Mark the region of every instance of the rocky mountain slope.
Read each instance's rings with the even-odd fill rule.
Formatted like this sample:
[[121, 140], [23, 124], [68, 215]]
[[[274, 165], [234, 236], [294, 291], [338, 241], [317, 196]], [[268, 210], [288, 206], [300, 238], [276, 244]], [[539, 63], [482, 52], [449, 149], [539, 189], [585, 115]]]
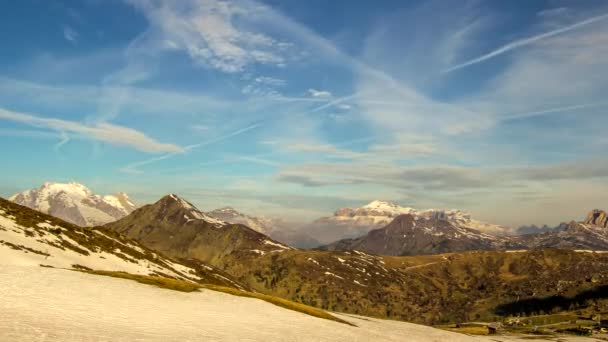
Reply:
[[185, 200], [171, 193], [153, 204], [143, 206], [124, 218], [103, 226], [142, 243], [149, 247], [176, 258], [195, 259], [207, 262], [221, 264], [221, 260], [236, 252], [244, 252], [251, 256], [283, 252], [293, 248], [273, 240], [267, 236], [241, 224], [234, 224], [219, 220], [204, 213]]
[[436, 219], [443, 219], [448, 221], [459, 228], [466, 228], [475, 229], [488, 234], [497, 235], [504, 235], [508, 233], [508, 229], [499, 225], [489, 224], [473, 219], [470, 214], [459, 210], [448, 210], [434, 209], [420, 210], [408, 207], [403, 207], [393, 203], [375, 200], [362, 207], [354, 209], [348, 208], [343, 208], [336, 210], [333, 216], [321, 218], [315, 221], [305, 229], [314, 237], [325, 244], [341, 239], [359, 237], [367, 234], [370, 230], [381, 228], [393, 221], [397, 216], [407, 214], [414, 216], [415, 218]]
[[166, 257], [112, 231], [101, 228], [83, 228], [28, 208], [0, 198], [0, 265], [42, 266], [68, 269], [114, 271], [145, 275], [156, 275], [196, 282], [203, 282], [235, 287], [242, 287], [236, 282], [230, 279], [228, 275], [200, 261], [186, 265]]
[[294, 250], [279, 254], [240, 259], [225, 263], [222, 269], [258, 291], [270, 293], [299, 302], [332, 311], [403, 320], [427, 324], [480, 320], [493, 321], [496, 316], [515, 315], [519, 312], [502, 309], [524, 299], [544, 299], [559, 295], [563, 296], [563, 301], [555, 300], [551, 309], [560, 310], [574, 310], [595, 305], [601, 310], [608, 311], [608, 302], [606, 296], [599, 295], [570, 307], [568, 298], [572, 298], [582, 293], [608, 284], [608, 277], [605, 272], [608, 262], [608, 254], [547, 249], [528, 251], [484, 251], [426, 256], [398, 257], [376, 256], [357, 251], [345, 252], [330, 252]]
[[396, 217], [390, 224], [383, 228], [373, 230], [361, 237], [354, 239], [346, 239], [321, 247], [322, 250], [357, 250], [379, 255], [409, 255], [432, 254], [451, 252], [459, 252], [473, 250], [488, 250], [524, 248], [524, 245], [519, 244], [506, 237], [501, 237], [485, 234], [478, 231], [453, 224], [453, 221], [442, 216], [438, 217], [428, 217], [410, 214], [405, 214]]
[[50, 183], [46, 182], [39, 189], [32, 189], [13, 195], [8, 199], [16, 203], [62, 219], [68, 222], [81, 226], [90, 226], [101, 225], [121, 218], [132, 212], [137, 207], [124, 192], [113, 195], [102, 196], [95, 194], [85, 186], [81, 184], [73, 182], [69, 183]]

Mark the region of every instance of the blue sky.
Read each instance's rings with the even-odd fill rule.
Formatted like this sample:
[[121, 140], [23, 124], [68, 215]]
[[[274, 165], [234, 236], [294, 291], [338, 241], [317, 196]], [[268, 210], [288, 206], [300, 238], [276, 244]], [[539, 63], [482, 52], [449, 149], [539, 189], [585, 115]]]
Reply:
[[250, 213], [272, 215], [302, 222], [327, 214], [339, 207], [360, 205], [377, 198], [419, 208], [457, 208], [469, 211], [477, 218], [506, 225], [554, 223], [582, 217], [588, 210], [608, 204], [607, 118], [608, 100], [608, 4], [600, 1], [464, 1], [456, 7], [445, 1], [251, 1], [189, 0], [23, 1], [3, 3], [0, 13], [0, 136], [2, 165], [0, 172], [0, 192], [3, 196], [50, 181], [80, 181], [99, 193], [126, 191], [143, 204], [172, 191], [207, 209], [230, 205]]

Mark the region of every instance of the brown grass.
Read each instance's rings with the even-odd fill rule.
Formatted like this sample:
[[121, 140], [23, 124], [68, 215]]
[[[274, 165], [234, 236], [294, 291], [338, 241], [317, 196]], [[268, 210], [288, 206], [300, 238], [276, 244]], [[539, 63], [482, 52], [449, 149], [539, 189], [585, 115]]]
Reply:
[[354, 326], [356, 325], [338, 318], [323, 310], [303, 304], [277, 297], [260, 293], [249, 292], [227, 287], [212, 285], [203, 285], [203, 288], [238, 296], [259, 299], [283, 308], [303, 313], [312, 316]]
[[124, 272], [91, 270], [86, 270], [76, 269], [79, 271], [90, 274], [100, 275], [132, 280], [136, 281], [143, 284], [152, 285], [161, 288], [184, 292], [193, 292], [205, 289], [243, 297], [259, 299], [280, 307], [312, 316], [354, 326], [355, 325], [334, 316], [323, 310], [303, 304], [264, 294], [245, 291], [223, 286], [208, 284], [200, 284], [174, 279], [157, 276], [136, 275]]
[[180, 280], [156, 276], [137, 275], [124, 272], [91, 270], [79, 270], [85, 273], [108, 276], [113, 277], [131, 280], [144, 284], [151, 285], [161, 288], [184, 292], [192, 292], [197, 291], [202, 287], [198, 284]]

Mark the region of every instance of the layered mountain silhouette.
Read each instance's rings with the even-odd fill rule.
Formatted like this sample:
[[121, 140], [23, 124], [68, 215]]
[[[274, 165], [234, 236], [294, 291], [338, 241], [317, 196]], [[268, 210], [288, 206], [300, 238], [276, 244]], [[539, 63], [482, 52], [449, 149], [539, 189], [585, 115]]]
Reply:
[[187, 201], [171, 193], [153, 204], [142, 206], [126, 217], [104, 226], [175, 258], [194, 259], [217, 264], [226, 257], [236, 253], [241, 254], [258, 255], [275, 252], [282, 252], [293, 248], [273, 240], [265, 235], [241, 224], [234, 224], [219, 220], [204, 213]]
[[373, 230], [360, 238], [352, 239], [346, 239], [321, 247], [322, 250], [357, 250], [380, 255], [405, 255], [436, 254], [450, 252], [459, 252], [473, 250], [487, 250], [524, 248], [524, 246], [513, 241], [506, 237], [501, 237], [485, 234], [473, 229], [465, 228], [456, 226], [447, 220], [438, 218], [417, 218], [412, 214], [399, 215], [389, 224], [383, 228]]
[[321, 250], [357, 250], [380, 255], [410, 255], [431, 254], [477, 250], [507, 250], [555, 248], [581, 250], [608, 250], [608, 230], [606, 226], [606, 215], [604, 211], [595, 210], [589, 213], [585, 222], [572, 222], [560, 225], [558, 229], [554, 229], [541, 233], [526, 234], [518, 236], [494, 236], [472, 229], [458, 226], [443, 217], [424, 218], [408, 214], [398, 216], [388, 225], [382, 228], [373, 230], [361, 237], [354, 239], [345, 239], [320, 247]]
[[[0, 208], [0, 253], [25, 256], [40, 264], [47, 254], [56, 256], [56, 267], [81, 264], [90, 269], [132, 267], [125, 270], [148, 274], [161, 274], [177, 278], [198, 276], [205, 271], [212, 273], [209, 277], [302, 303], [334, 311], [400, 319], [429, 324], [473, 319], [493, 319], [498, 308], [525, 298], [549, 297], [564, 293], [575, 295], [608, 283], [604, 270], [608, 267], [608, 253], [590, 252], [585, 249], [606, 249], [602, 243], [606, 228], [585, 222], [574, 223], [563, 232], [519, 237], [498, 237], [455, 225], [441, 216], [427, 217], [401, 214], [385, 227], [371, 231], [366, 236], [332, 244], [331, 251], [301, 250], [287, 246], [241, 224], [232, 224], [209, 216], [187, 201], [175, 195], [167, 195], [155, 203], [141, 207], [125, 217], [102, 227], [86, 228], [78, 227], [10, 202]], [[560, 241], [571, 241], [566, 247], [577, 251], [546, 249], [555, 245], [556, 237]], [[470, 252], [416, 256], [383, 256], [374, 254], [406, 255], [448, 252], [466, 251]], [[111, 258], [122, 258], [121, 267], [116, 267]], [[82, 249], [82, 258], [70, 259]], [[535, 250], [525, 251], [529, 246], [538, 246]], [[498, 251], [493, 249], [516, 249], [512, 251]]]
[[322, 244], [305, 231], [292, 226], [280, 219], [249, 215], [241, 212], [231, 207], [224, 207], [207, 212], [206, 214], [214, 218], [227, 222], [235, 224], [241, 224], [253, 229], [285, 244], [299, 248], [314, 248]]
[[421, 210], [409, 207], [404, 207], [392, 202], [375, 200], [359, 208], [341, 208], [335, 211], [332, 216], [320, 218], [305, 227], [304, 231], [323, 243], [327, 244], [343, 238], [357, 238], [366, 234], [372, 230], [382, 228], [389, 224], [397, 217], [401, 215], [411, 215], [416, 218], [432, 219], [439, 218], [448, 221], [456, 227], [474, 229], [487, 234], [500, 236], [508, 234], [508, 229], [502, 226], [483, 222], [475, 219], [468, 213], [455, 209], [448, 210], [444, 209], [429, 209]]

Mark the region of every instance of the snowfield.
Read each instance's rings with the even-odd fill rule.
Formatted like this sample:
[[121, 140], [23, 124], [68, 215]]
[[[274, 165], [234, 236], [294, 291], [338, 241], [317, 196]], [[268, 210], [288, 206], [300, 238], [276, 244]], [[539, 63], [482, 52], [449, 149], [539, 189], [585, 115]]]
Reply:
[[[151, 341], [357, 341], [451, 341], [513, 341], [518, 339], [498, 337], [487, 338], [462, 335], [414, 324], [346, 315], [337, 315], [342, 319], [355, 323], [357, 327], [317, 318], [278, 307], [260, 300], [234, 296], [209, 290], [201, 292], [185, 293], [148, 286], [127, 280], [93, 275], [67, 270], [27, 266], [0, 265], [0, 342], [56, 341], [110, 341], [114, 342]], [[582, 338], [574, 338], [570, 341], [590, 341]]]

